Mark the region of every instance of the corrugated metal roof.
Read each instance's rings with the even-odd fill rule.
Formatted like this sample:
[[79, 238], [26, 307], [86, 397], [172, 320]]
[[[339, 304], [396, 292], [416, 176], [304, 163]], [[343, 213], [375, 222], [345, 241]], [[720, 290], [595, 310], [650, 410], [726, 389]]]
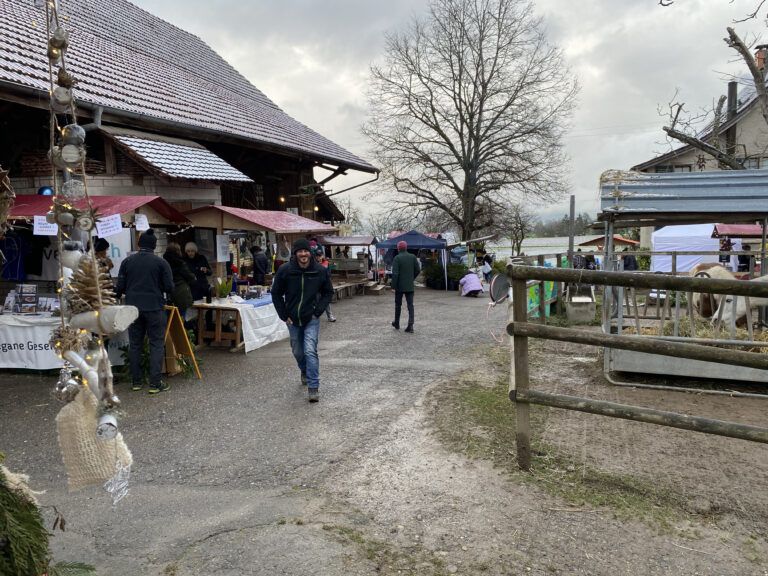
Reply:
[[652, 219], [666, 215], [679, 218], [689, 215], [689, 217], [732, 222], [736, 219], [746, 220], [768, 214], [768, 170], [733, 170], [703, 172], [664, 174], [641, 174], [625, 177], [621, 181], [606, 183], [601, 188], [601, 213], [598, 220], [627, 220], [643, 216]]
[[[126, 112], [179, 123], [235, 136], [254, 142], [300, 153], [338, 165], [343, 165], [369, 172], [376, 171], [373, 166], [290, 117], [199, 38], [174, 26], [123, 0], [111, 0], [108, 9], [94, 0], [69, 0], [61, 5], [66, 27], [70, 32], [70, 46], [67, 52], [67, 66], [78, 82], [75, 89], [76, 98], [106, 108], [115, 113]], [[45, 101], [48, 97], [48, 70], [44, 7], [36, 8], [33, 0], [3, 0], [0, 12], [0, 79], [39, 90]]]
[[[91, 204], [101, 216], [105, 217], [116, 214], [124, 214], [135, 210], [145, 205], [149, 205], [159, 214], [171, 222], [180, 223], [189, 223], [189, 219], [158, 196], [90, 196]], [[50, 210], [53, 200], [51, 196], [26, 195], [16, 195], [13, 205], [10, 210], [9, 218], [29, 218], [44, 215]], [[74, 203], [74, 207], [80, 210], [84, 210], [88, 207], [85, 199]]]
[[130, 156], [142, 163], [147, 164], [169, 178], [214, 181], [229, 181], [252, 182], [250, 178], [205, 148], [190, 141], [182, 144], [183, 141], [169, 142], [155, 137], [114, 133], [110, 131], [106, 134], [111, 139]]
[[745, 238], [762, 238], [762, 226], [755, 224], [716, 224], [713, 229], [712, 238], [730, 237]]
[[217, 205], [198, 208], [184, 213], [190, 215], [209, 210], [218, 210], [232, 215], [257, 225], [262, 229], [281, 234], [331, 233], [336, 231], [336, 227], [284, 211], [254, 210]]

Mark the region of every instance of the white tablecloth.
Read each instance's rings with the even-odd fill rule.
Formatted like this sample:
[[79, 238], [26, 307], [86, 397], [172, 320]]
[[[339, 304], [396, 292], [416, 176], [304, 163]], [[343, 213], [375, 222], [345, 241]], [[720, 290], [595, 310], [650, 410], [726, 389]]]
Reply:
[[[0, 318], [0, 368], [18, 368], [43, 370], [60, 368], [63, 364], [49, 343], [52, 329], [61, 323], [61, 318], [47, 315], [24, 315], [2, 314]], [[127, 344], [127, 332], [111, 337], [109, 344], [109, 357], [113, 365], [123, 365], [119, 346]]]
[[222, 302], [214, 302], [205, 304], [205, 308], [196, 308], [197, 313], [201, 313], [205, 310], [219, 307], [232, 312], [239, 311], [242, 328], [242, 337], [246, 353], [266, 345], [289, 337], [287, 326], [278, 316], [274, 306], [268, 298], [260, 300], [252, 300], [241, 303], [235, 303], [230, 301]]
[[243, 337], [246, 353], [276, 341], [288, 338], [289, 334], [286, 324], [278, 317], [274, 305], [270, 304], [265, 306], [255, 307], [248, 304], [237, 305], [241, 318]]

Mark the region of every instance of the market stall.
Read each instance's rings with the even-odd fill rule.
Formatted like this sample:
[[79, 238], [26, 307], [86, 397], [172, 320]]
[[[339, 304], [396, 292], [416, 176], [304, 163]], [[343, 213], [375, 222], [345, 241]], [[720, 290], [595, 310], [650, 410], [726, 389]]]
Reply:
[[[189, 220], [159, 196], [91, 196], [91, 203], [102, 219], [98, 222], [111, 220], [110, 234], [102, 234], [109, 242], [108, 255], [114, 265], [111, 273], [116, 276], [121, 262], [136, 246], [136, 232], [151, 228], [163, 229], [188, 225]], [[51, 196], [27, 195], [17, 195], [8, 217], [14, 223], [13, 238], [4, 238], [0, 245], [2, 251], [12, 241], [20, 256], [27, 254], [23, 267], [24, 275], [20, 277], [17, 269], [11, 273], [7, 272], [8, 261], [3, 268], [3, 278], [13, 281], [55, 281], [59, 276], [58, 252], [52, 248], [52, 238], [55, 238], [56, 228], [40, 226], [52, 204]], [[75, 208], [83, 210], [86, 206], [84, 199], [74, 203]], [[88, 236], [81, 238], [87, 242]]]
[[408, 232], [388, 239], [377, 244], [377, 251], [397, 250], [397, 244], [401, 241], [406, 241], [408, 251], [429, 250], [437, 250], [441, 251], [444, 271], [445, 285], [447, 290], [447, 262], [446, 248], [447, 244], [446, 240], [433, 238], [424, 234], [412, 230]]
[[[320, 234], [331, 234], [336, 231], [335, 227], [284, 211], [255, 210], [217, 205], [212, 205], [185, 212], [185, 216], [189, 218], [193, 225], [199, 228], [207, 228], [215, 230], [218, 250], [217, 259], [217, 275], [222, 278], [226, 272], [223, 263], [229, 260], [228, 250], [223, 247], [229, 243], [229, 238], [224, 232], [228, 230], [258, 232], [262, 234], [265, 252], [280, 262], [289, 260], [292, 242], [297, 238]], [[240, 253], [236, 248], [235, 255]]]
[[[315, 237], [316, 242], [326, 248], [326, 252], [333, 274], [344, 276], [345, 281], [368, 279], [369, 264], [367, 251], [371, 245], [375, 245], [379, 243], [375, 236], [326, 236], [322, 235]], [[351, 247], [363, 247], [367, 249], [344, 256], [341, 248], [349, 248]]]
[[[217, 237], [217, 246], [222, 247], [219, 251], [217, 275], [224, 280], [225, 272], [223, 263], [229, 259], [229, 236], [225, 235], [226, 230], [260, 232], [266, 240], [266, 252], [277, 260], [286, 261], [290, 258], [291, 247], [295, 239], [318, 234], [329, 234], [336, 231], [335, 227], [287, 212], [243, 209], [225, 206], [206, 206], [185, 213], [195, 226], [214, 229]], [[286, 326], [279, 318], [269, 295], [244, 301], [236, 297], [217, 302], [196, 302], [194, 307], [198, 312], [199, 337], [201, 341], [210, 339], [214, 345], [234, 345], [236, 350], [244, 348], [246, 353], [274, 341], [289, 337]], [[235, 254], [239, 254], [240, 238], [236, 238]], [[266, 284], [272, 283], [270, 275]]]
[[[54, 315], [59, 304], [54, 283], [60, 276], [58, 254], [51, 241], [56, 228], [40, 227], [40, 221], [51, 208], [51, 196], [17, 195], [8, 215], [14, 229], [4, 236], [0, 245], [6, 254], [6, 264], [10, 269], [4, 268], [1, 296], [6, 305], [0, 318], [0, 368], [53, 369], [61, 367], [61, 361], [49, 344], [52, 329], [62, 321]], [[106, 237], [110, 244], [109, 255], [115, 265], [111, 273], [116, 274], [120, 263], [135, 246], [135, 227], [163, 227], [187, 224], [189, 220], [158, 196], [91, 196], [92, 204], [102, 218], [117, 217], [113, 234]], [[112, 365], [121, 365], [123, 361], [120, 347], [127, 344], [127, 332], [110, 337], [108, 351]], [[27, 306], [15, 309], [8, 297], [18, 292], [18, 283], [35, 288], [34, 295], [24, 295], [31, 300]], [[85, 209], [85, 199], [75, 203], [77, 209]]]

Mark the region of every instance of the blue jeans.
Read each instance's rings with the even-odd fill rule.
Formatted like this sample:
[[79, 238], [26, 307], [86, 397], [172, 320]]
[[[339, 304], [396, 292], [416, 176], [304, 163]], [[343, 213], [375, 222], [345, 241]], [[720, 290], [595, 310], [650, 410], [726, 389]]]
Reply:
[[165, 332], [167, 321], [167, 314], [165, 309], [160, 310], [139, 312], [139, 316], [128, 328], [130, 347], [129, 355], [131, 375], [134, 383], [143, 381], [142, 357], [145, 333], [149, 340], [150, 355], [149, 362], [149, 370], [150, 384], [159, 384], [161, 380], [162, 367], [165, 351]]
[[308, 388], [319, 389], [319, 360], [317, 351], [317, 347], [319, 330], [319, 319], [314, 318], [302, 326], [295, 324], [287, 324], [290, 337], [291, 349], [301, 372], [306, 374]]

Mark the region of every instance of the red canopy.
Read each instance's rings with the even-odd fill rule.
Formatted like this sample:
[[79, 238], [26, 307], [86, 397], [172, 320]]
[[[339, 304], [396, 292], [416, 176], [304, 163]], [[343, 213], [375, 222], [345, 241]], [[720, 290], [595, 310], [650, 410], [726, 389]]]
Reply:
[[715, 224], [711, 238], [718, 238], [727, 237], [732, 238], [762, 238], [762, 226], [757, 224]]
[[255, 226], [256, 229], [272, 231], [276, 233], [283, 234], [331, 233], [336, 231], [336, 227], [285, 211], [256, 210], [217, 205], [211, 205], [184, 212], [192, 217], [191, 220], [198, 226], [209, 226], [200, 219], [200, 215], [216, 211], [234, 216], [237, 220], [221, 220], [222, 228], [245, 229], [241, 224], [243, 220]]
[[[147, 205], [164, 218], [173, 223], [189, 223], [188, 219], [159, 196], [90, 196], [91, 204], [100, 216], [122, 215], [134, 211], [138, 208]], [[9, 219], [19, 219], [45, 215], [51, 208], [53, 201], [52, 196], [30, 195], [17, 195], [9, 215]], [[74, 207], [79, 210], [83, 210], [88, 207], [84, 199], [74, 203]]]

